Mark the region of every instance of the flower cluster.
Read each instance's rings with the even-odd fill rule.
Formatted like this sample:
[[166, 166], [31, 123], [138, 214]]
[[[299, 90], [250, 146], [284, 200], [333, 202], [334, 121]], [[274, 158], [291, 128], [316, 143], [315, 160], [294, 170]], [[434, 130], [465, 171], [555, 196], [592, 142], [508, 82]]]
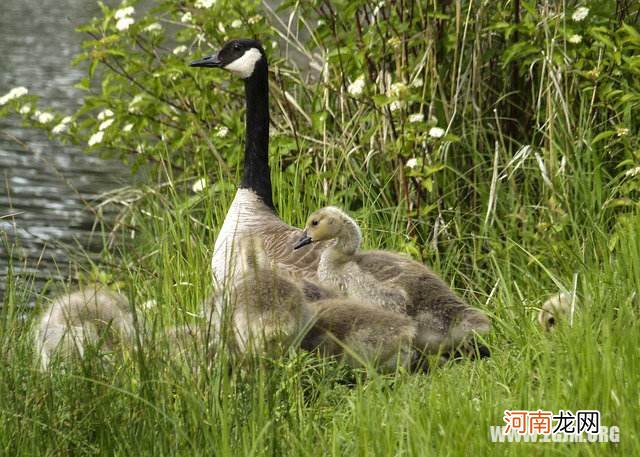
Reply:
[[576, 22], [580, 22], [585, 19], [588, 15], [590, 10], [586, 7], [580, 7], [576, 9], [572, 15], [572, 20]]
[[36, 110], [33, 114], [33, 119], [42, 124], [47, 124], [54, 120], [54, 115], [48, 112], [42, 112], [38, 110]]
[[197, 8], [204, 9], [211, 8], [215, 2], [215, 0], [196, 0], [195, 4], [193, 5]]
[[364, 76], [360, 76], [348, 86], [347, 90], [349, 94], [355, 97], [359, 96], [363, 93], [365, 85]]
[[20, 86], [21, 87], [16, 87], [11, 89], [8, 93], [0, 97], [0, 106], [4, 105], [10, 101], [21, 97], [28, 94], [28, 90], [24, 87]]
[[133, 15], [135, 11], [134, 7], [129, 6], [117, 10], [115, 14], [115, 19], [117, 20], [116, 25], [116, 29], [120, 31], [124, 31], [128, 29], [134, 22]]
[[73, 118], [70, 116], [66, 116], [55, 126], [53, 128], [51, 132], [54, 134], [61, 134], [68, 130], [68, 125], [72, 122]]
[[144, 28], [143, 30], [146, 32], [152, 33], [153, 32], [158, 32], [162, 30], [162, 25], [158, 22], [154, 22]]
[[229, 129], [225, 126], [220, 126], [216, 129], [215, 133], [216, 137], [223, 138], [227, 136], [229, 132]]

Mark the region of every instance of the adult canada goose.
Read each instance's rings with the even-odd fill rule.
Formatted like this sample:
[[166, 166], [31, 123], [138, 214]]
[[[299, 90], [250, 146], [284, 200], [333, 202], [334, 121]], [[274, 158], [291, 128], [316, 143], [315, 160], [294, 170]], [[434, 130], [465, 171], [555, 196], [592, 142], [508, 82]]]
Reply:
[[127, 298], [101, 285], [93, 284], [72, 293], [59, 296], [52, 301], [36, 325], [35, 338], [37, 351], [42, 369], [47, 368], [53, 355], [58, 353], [65, 358], [76, 354], [83, 357], [86, 345], [102, 343], [108, 350], [127, 339], [133, 336], [133, 319]]
[[246, 105], [244, 167], [241, 183], [221, 228], [215, 243], [212, 261], [212, 268], [215, 282], [220, 285], [224, 284], [235, 268], [234, 253], [237, 249], [237, 241], [248, 235], [261, 238], [268, 257], [282, 268], [297, 276], [315, 277], [321, 245], [304, 252], [292, 251], [291, 246], [301, 235], [301, 231], [283, 222], [276, 214], [272, 198], [272, 190], [268, 157], [269, 127], [269, 103], [268, 62], [260, 42], [250, 39], [236, 39], [226, 42], [218, 53], [190, 63], [191, 67], [218, 68], [225, 69], [244, 80]]
[[[383, 251], [359, 251], [361, 233], [357, 223], [337, 207], [326, 207], [313, 213], [308, 219], [303, 235], [293, 248], [298, 249], [308, 244], [320, 241], [335, 240], [322, 252], [318, 267], [318, 278], [327, 285], [340, 288], [359, 300], [372, 301], [388, 308], [402, 311], [415, 320], [418, 326], [415, 342], [418, 349], [429, 352], [454, 349], [475, 333], [486, 333], [490, 328], [490, 322], [486, 315], [464, 303], [439, 277], [424, 265], [395, 253]], [[395, 294], [398, 300], [396, 304], [389, 302]]]

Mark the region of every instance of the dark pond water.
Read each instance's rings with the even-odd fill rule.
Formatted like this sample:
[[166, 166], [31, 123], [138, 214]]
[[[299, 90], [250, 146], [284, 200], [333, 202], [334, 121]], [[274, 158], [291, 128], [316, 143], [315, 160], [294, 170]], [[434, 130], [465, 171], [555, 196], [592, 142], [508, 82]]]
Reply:
[[[9, 264], [13, 264], [13, 275], [18, 283], [34, 283], [38, 291], [46, 281], [64, 279], [74, 274], [73, 264], [102, 249], [103, 237], [93, 209], [104, 192], [124, 185], [131, 180], [128, 171], [119, 164], [88, 155], [76, 148], [53, 143], [41, 132], [21, 127], [21, 118], [0, 119], [0, 305], [7, 286]], [[17, 86], [26, 86], [30, 93], [42, 96], [40, 105], [71, 113], [78, 102], [79, 92], [72, 87], [84, 74], [81, 68], [71, 67], [70, 60], [79, 49], [83, 36], [74, 31], [75, 27], [100, 13], [97, 3], [90, 0], [1, 0], [0, 5], [0, 96]], [[107, 210], [106, 219], [112, 218]]]

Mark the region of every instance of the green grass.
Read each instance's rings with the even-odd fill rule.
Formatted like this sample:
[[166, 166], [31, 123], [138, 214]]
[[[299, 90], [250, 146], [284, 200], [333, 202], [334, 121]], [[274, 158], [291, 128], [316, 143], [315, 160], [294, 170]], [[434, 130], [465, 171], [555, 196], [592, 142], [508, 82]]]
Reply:
[[[194, 322], [192, 315], [209, 291], [209, 256], [216, 227], [232, 194], [211, 193], [195, 198], [169, 192], [162, 197], [151, 191], [136, 208], [136, 236], [126, 249], [112, 255], [122, 268], [108, 270], [156, 332], [152, 340], [123, 354], [91, 355], [81, 362], [55, 367], [49, 374], [37, 371], [29, 329], [15, 310], [28, 293], [10, 289], [2, 314], [0, 341], [0, 454], [5, 455], [358, 455], [528, 455], [532, 454], [571, 455], [637, 454], [640, 371], [637, 285], [640, 281], [640, 218], [630, 215], [611, 228], [595, 214], [568, 221], [567, 237], [535, 237], [535, 228], [512, 229], [508, 219], [498, 221], [481, 235], [448, 238], [427, 260], [473, 304], [491, 314], [494, 326], [488, 340], [493, 356], [485, 360], [447, 363], [428, 374], [381, 375], [347, 370], [336, 363], [294, 350], [285, 358], [258, 363], [248, 369], [228, 370], [229, 361], [222, 353], [211, 364], [201, 341], [190, 342], [180, 355], [162, 337], [162, 328], [173, 323]], [[620, 426], [620, 444], [490, 443], [488, 426], [501, 425], [504, 409], [559, 410], [599, 409], [603, 424]], [[396, 249], [411, 242], [402, 235], [406, 223], [390, 208], [377, 208], [367, 201], [357, 213], [369, 245]], [[542, 332], [535, 322], [536, 308], [560, 283], [569, 288], [577, 274], [578, 311], [572, 327], [565, 325], [549, 335]], [[287, 193], [277, 192], [284, 219], [300, 224], [305, 211], [286, 201]], [[470, 227], [463, 215], [453, 215], [451, 225], [462, 232]], [[276, 189], [292, 185], [276, 173]], [[157, 306], [145, 312], [140, 304], [154, 298]], [[507, 205], [509, 195], [499, 195], [499, 205]], [[610, 249], [613, 234], [619, 241]]]

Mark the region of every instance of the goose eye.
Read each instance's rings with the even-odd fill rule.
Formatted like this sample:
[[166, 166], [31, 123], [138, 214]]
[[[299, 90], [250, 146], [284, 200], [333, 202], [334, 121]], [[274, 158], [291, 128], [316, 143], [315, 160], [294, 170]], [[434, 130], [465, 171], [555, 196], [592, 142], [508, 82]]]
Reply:
[[240, 45], [239, 43], [235, 43], [233, 46], [234, 50], [240, 50]]
[[312, 226], [316, 226], [318, 225], [318, 221], [317, 220], [313, 220], [312, 222]]

